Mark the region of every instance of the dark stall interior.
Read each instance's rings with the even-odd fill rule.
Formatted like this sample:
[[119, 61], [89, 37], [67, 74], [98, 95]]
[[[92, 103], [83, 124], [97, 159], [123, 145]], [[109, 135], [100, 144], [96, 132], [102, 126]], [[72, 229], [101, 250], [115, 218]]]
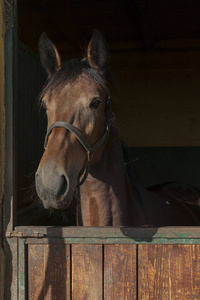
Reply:
[[[46, 130], [46, 120], [45, 113], [38, 103], [38, 96], [46, 80], [46, 75], [40, 64], [38, 54], [38, 41], [42, 32], [46, 32], [49, 37], [57, 47], [64, 60], [74, 57], [81, 58], [92, 35], [93, 28], [99, 29], [107, 41], [110, 51], [110, 62], [114, 75], [115, 81], [112, 87], [112, 104], [121, 139], [129, 148], [129, 161], [138, 179], [143, 185], [147, 186], [165, 181], [184, 181], [199, 187], [200, 167], [200, 122], [199, 118], [200, 78], [200, 2], [196, 0], [171, 0], [167, 1], [151, 0], [64, 1], [42, 0], [17, 0], [18, 36], [15, 118], [14, 122], [15, 136], [15, 195], [17, 206], [16, 225], [41, 225], [62, 224], [62, 218], [52, 215], [37, 205], [38, 201], [34, 189], [34, 175], [43, 152], [43, 142]], [[75, 213], [73, 208], [66, 224], [75, 224]]]

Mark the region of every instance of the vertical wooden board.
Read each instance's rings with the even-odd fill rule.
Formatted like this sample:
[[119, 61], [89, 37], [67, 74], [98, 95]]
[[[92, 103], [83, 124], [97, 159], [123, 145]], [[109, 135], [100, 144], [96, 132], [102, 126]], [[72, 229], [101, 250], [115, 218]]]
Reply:
[[72, 247], [72, 299], [75, 300], [87, 299], [88, 300], [101, 300], [102, 298], [102, 245], [78, 244], [73, 244]]
[[1, 299], [7, 299], [18, 300], [18, 239], [16, 238], [10, 238], [12, 239], [7, 239], [7, 241], [5, 245], [5, 282], [5, 289], [4, 298], [0, 298]]
[[25, 240], [23, 239], [18, 239], [18, 276], [18, 287], [19, 299], [21, 300], [25, 300], [26, 298], [26, 249]]
[[150, 299], [148, 300], [172, 299], [181, 300], [190, 299], [200, 299], [200, 245], [139, 245], [138, 258], [138, 291], [139, 295], [138, 299], [143, 300]]
[[29, 300], [45, 300], [49, 299], [58, 300], [63, 300], [70, 299], [70, 245], [58, 244], [37, 244], [33, 245], [29, 245], [28, 262], [28, 290]]
[[115, 244], [113, 245], [105, 245], [104, 248], [104, 299], [109, 300], [121, 300], [125, 299], [129, 300], [133, 300], [137, 298], [137, 282], [136, 278], [137, 268], [136, 257], [137, 245], [122, 245]]
[[28, 246], [28, 293], [29, 297], [28, 297], [30, 300], [37, 299], [41, 293], [41, 292], [43, 288], [43, 284], [45, 280], [45, 263], [44, 259], [46, 247], [46, 245], [40, 244], [33, 245], [31, 244], [29, 245]]

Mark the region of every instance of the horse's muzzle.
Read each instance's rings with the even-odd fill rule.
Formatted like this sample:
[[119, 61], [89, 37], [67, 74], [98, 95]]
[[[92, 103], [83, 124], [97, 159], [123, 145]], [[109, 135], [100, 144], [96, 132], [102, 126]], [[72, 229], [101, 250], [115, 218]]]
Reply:
[[66, 175], [64, 174], [61, 175], [57, 173], [52, 174], [47, 172], [43, 172], [39, 170], [38, 169], [35, 176], [36, 190], [39, 197], [43, 202], [44, 207], [48, 209], [48, 208], [61, 209], [67, 208], [70, 204], [67, 200], [67, 196], [69, 191], [69, 181]]

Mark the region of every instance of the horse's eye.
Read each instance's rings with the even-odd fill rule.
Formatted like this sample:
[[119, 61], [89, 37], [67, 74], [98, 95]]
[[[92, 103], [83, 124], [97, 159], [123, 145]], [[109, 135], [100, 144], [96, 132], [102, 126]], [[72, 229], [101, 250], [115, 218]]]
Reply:
[[89, 106], [91, 107], [89, 108], [96, 109], [99, 107], [100, 102], [101, 102], [99, 98], [94, 98], [91, 102]]

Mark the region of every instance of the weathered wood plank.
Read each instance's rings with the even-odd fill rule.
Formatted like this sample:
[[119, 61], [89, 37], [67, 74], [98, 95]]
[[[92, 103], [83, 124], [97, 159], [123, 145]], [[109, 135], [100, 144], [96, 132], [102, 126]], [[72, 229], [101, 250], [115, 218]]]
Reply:
[[24, 239], [18, 239], [18, 285], [19, 299], [21, 300], [25, 300], [26, 298], [26, 252], [25, 247], [26, 247]]
[[37, 299], [42, 293], [42, 297], [44, 295], [43, 286], [43, 285], [45, 281], [45, 264], [44, 259], [46, 247], [46, 245], [29, 245], [28, 248], [28, 288], [29, 298], [30, 300], [35, 298]]
[[180, 238], [169, 238], [151, 239], [145, 238], [141, 239], [137, 238], [138, 239], [128, 238], [88, 238], [90, 237], [84, 238], [75, 238], [71, 237], [73, 238], [63, 238], [62, 240], [57, 238], [50, 238], [46, 239], [46, 238], [41, 239], [35, 238], [30, 238], [26, 239], [26, 243], [29, 244], [48, 244], [46, 243], [53, 244], [57, 243], [60, 244], [98, 244], [100, 245], [105, 244], [103, 245], [110, 244], [192, 244], [200, 244], [200, 238], [198, 239], [186, 238], [188, 239]]
[[109, 300], [116, 300], [129, 299], [134, 300], [137, 296], [137, 291], [136, 268], [137, 270], [136, 261], [136, 245], [121, 245], [117, 244], [115, 245], [105, 245], [104, 248], [104, 299]]
[[43, 245], [40, 244], [36, 245], [29, 245], [28, 261], [28, 286], [29, 300], [39, 300], [48, 299], [59, 300], [63, 300], [70, 299], [70, 245], [55, 244], [47, 245]]
[[18, 300], [18, 281], [19, 283], [18, 276], [19, 271], [18, 264], [18, 242], [17, 238], [13, 238], [11, 239], [7, 239], [7, 243], [5, 245], [5, 255], [6, 253], [5, 259], [6, 257], [5, 264], [5, 291], [4, 298], [0, 298], [1, 300], [6, 299]]
[[138, 254], [138, 291], [139, 295], [138, 299], [144, 300], [148, 299], [152, 300], [169, 299], [176, 299], [180, 300], [187, 299], [200, 299], [200, 245], [139, 245]]
[[75, 300], [87, 299], [88, 300], [101, 300], [102, 298], [102, 245], [95, 245], [73, 244], [72, 247], [72, 299]]
[[15, 228], [17, 232], [23, 232], [25, 237], [32, 236], [37, 232], [38, 232], [44, 235], [44, 238], [59, 238], [57, 237], [66, 238], [102, 238], [100, 239], [114, 238], [118, 239], [123, 238], [128, 238], [143, 241], [151, 241], [154, 239], [200, 239], [200, 226], [192, 227], [183, 227], [183, 226], [155, 228], [141, 228], [111, 227], [56, 227], [40, 226], [36, 227], [32, 226], [19, 226]]

